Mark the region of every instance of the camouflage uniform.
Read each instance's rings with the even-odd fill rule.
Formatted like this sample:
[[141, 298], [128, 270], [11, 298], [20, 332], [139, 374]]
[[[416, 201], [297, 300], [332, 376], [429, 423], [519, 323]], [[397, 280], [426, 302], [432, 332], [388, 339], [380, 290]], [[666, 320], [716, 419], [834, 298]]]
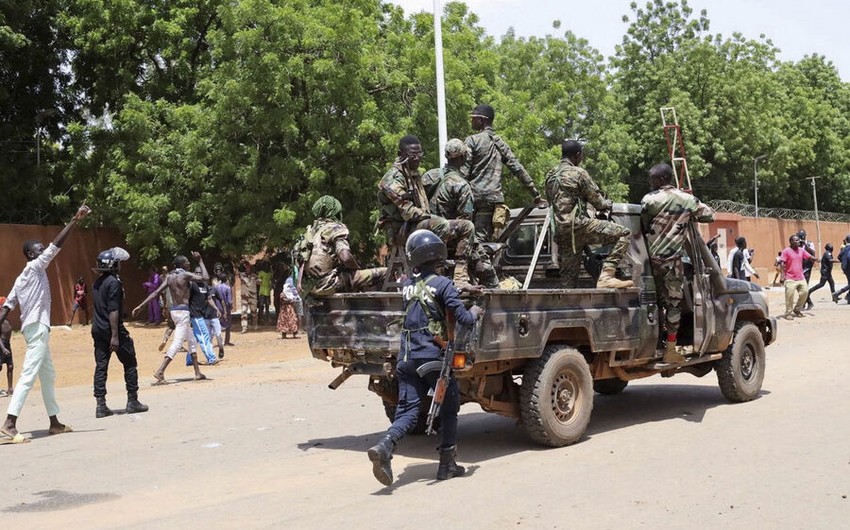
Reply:
[[540, 195], [532, 179], [504, 141], [488, 126], [479, 132], [466, 138], [465, 143], [470, 148], [470, 154], [462, 171], [469, 181], [474, 198], [475, 213], [474, 218], [475, 230], [478, 240], [483, 242], [492, 241], [493, 231], [493, 215], [497, 205], [504, 205], [504, 200], [501, 181], [502, 165], [505, 164], [535, 198]]
[[465, 262], [469, 256], [469, 248], [472, 243], [474, 230], [472, 222], [460, 219], [450, 220], [431, 214], [427, 196], [424, 189], [421, 176], [418, 171], [411, 171], [397, 160], [380, 181], [378, 197], [381, 207], [379, 224], [384, 231], [388, 246], [404, 245], [407, 234], [419, 229], [431, 230], [447, 244], [456, 243], [456, 260]]
[[563, 158], [559, 164], [548, 173], [545, 182], [547, 197], [552, 210], [555, 240], [558, 246], [560, 275], [564, 288], [574, 288], [578, 286], [578, 279], [582, 264], [583, 248], [589, 244], [600, 244], [615, 243], [614, 247], [603, 263], [603, 268], [616, 268], [628, 250], [630, 233], [628, 228], [610, 221], [591, 219], [587, 212], [587, 203], [591, 204], [598, 210], [609, 210], [613, 204], [603, 196], [598, 186], [584, 169], [574, 165], [568, 158]]
[[647, 243], [657, 290], [659, 306], [666, 309], [666, 325], [667, 333], [673, 335], [678, 332], [681, 315], [681, 302], [683, 295], [684, 272], [682, 262], [683, 245], [687, 227], [693, 216], [698, 222], [710, 222], [714, 220], [714, 211], [691, 195], [669, 185], [665, 185], [647, 194], [641, 200], [642, 210], [641, 222]]
[[343, 266], [338, 257], [343, 250], [350, 250], [348, 239], [349, 230], [343, 223], [331, 219], [318, 219], [308, 227], [294, 249], [300, 262], [304, 264], [304, 269], [301, 287], [304, 296], [326, 296], [340, 292], [352, 292], [370, 290], [379, 290], [386, 274], [385, 267], [357, 270], [349, 270]]
[[[474, 212], [472, 191], [470, 186], [458, 169], [447, 165], [443, 168], [437, 168], [430, 170], [423, 175], [422, 182], [429, 200], [430, 211], [449, 220], [459, 219], [466, 220], [471, 220]], [[498, 277], [493, 267], [489, 256], [475, 233], [469, 255], [471, 264], [476, 276], [482, 284], [489, 288], [498, 287]]]

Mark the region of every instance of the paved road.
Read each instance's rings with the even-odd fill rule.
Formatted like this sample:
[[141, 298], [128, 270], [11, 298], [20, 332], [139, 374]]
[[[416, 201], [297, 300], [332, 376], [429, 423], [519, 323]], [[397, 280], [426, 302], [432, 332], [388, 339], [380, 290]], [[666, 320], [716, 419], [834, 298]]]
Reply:
[[[336, 392], [324, 385], [337, 374], [327, 365], [307, 358], [249, 366], [226, 366], [209, 371], [215, 380], [142, 389], [151, 413], [96, 420], [89, 387], [78, 386], [61, 390], [62, 417], [72, 423], [78, 432], [54, 437], [35, 429], [32, 444], [0, 447], [2, 521], [5, 527], [86, 528], [571, 528], [844, 528], [850, 515], [850, 439], [847, 341], [850, 307], [820, 302], [813, 317], [781, 324], [779, 342], [770, 348], [762, 397], [748, 404], [728, 404], [720, 394], [713, 372], [700, 380], [689, 375], [635, 381], [619, 396], [597, 396], [587, 438], [574, 446], [558, 449], [536, 447], [515, 423], [466, 404], [460, 419], [459, 461], [470, 468], [469, 476], [444, 482], [432, 480], [436, 470], [436, 438], [409, 437], [401, 444], [393, 461], [397, 482], [385, 489], [372, 477], [365, 451], [387, 427], [379, 400], [365, 389], [365, 379], [352, 378]], [[24, 430], [47, 427], [40, 398], [33, 393], [19, 422]], [[111, 396], [121, 395], [118, 372], [112, 371]]]

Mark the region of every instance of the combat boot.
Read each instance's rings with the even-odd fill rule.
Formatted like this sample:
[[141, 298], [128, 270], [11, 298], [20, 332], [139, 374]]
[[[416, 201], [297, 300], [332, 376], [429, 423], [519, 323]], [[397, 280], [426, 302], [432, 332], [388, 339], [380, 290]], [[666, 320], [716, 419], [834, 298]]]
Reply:
[[457, 464], [455, 460], [456, 456], [456, 446], [451, 446], [446, 448], [438, 448], [440, 455], [440, 460], [436, 478], [439, 480], [445, 480], [451, 478], [463, 476], [465, 473], [465, 468]]
[[107, 406], [105, 397], [99, 397], [95, 399], [97, 403], [96, 410], [96, 418], [101, 418], [110, 416], [115, 413]]
[[137, 393], [132, 392], [128, 394], [128, 399], [126, 407], [126, 414], [140, 413], [145, 412], [149, 410], [148, 406], [139, 402], [138, 398]]
[[615, 277], [615, 269], [611, 268], [603, 268], [595, 288], [606, 288], [623, 289], [633, 287], [633, 280], [620, 280]]
[[374, 446], [368, 450], [368, 456], [373, 465], [373, 473], [376, 479], [385, 486], [390, 486], [393, 481], [393, 476], [391, 466], [392, 452], [395, 446], [394, 440], [387, 434]]
[[668, 340], [663, 358], [663, 362], [666, 363], [676, 364], [683, 363], [687, 360], [678, 352], [675, 340], [672, 341]]
[[467, 265], [467, 260], [455, 260], [455, 265], [453, 279], [455, 286], [459, 291], [465, 289], [470, 290], [474, 289], [469, 276]]

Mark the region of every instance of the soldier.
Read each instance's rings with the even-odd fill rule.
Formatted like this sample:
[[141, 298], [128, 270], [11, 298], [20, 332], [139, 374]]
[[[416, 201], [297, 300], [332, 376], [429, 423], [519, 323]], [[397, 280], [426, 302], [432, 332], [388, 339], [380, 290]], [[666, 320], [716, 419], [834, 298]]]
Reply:
[[544, 209], [547, 205], [528, 173], [514, 155], [506, 142], [494, 132], [492, 126], [495, 116], [493, 108], [489, 105], [477, 105], [470, 114], [472, 128], [477, 132], [466, 138], [465, 143], [471, 150], [462, 171], [471, 184], [475, 206], [474, 223], [476, 236], [480, 242], [492, 241], [494, 231], [503, 229], [509, 216], [509, 209], [504, 203], [501, 179], [503, 163], [516, 176], [534, 198], [534, 203]]
[[326, 195], [319, 198], [312, 207], [315, 220], [298, 242], [293, 250], [302, 270], [299, 276], [299, 287], [305, 296], [325, 296], [340, 292], [350, 292], [376, 289], [385, 280], [386, 268], [361, 269], [350, 250], [348, 239], [349, 230], [341, 221], [342, 206], [336, 198]]
[[651, 191], [643, 197], [641, 222], [647, 243], [660, 306], [665, 312], [667, 339], [663, 361], [669, 363], [683, 362], [685, 358], [676, 350], [677, 335], [680, 323], [684, 273], [682, 261], [684, 241], [687, 227], [693, 218], [700, 222], [711, 222], [715, 219], [713, 210], [691, 195], [679, 190], [671, 185], [673, 174], [672, 167], [663, 163], [652, 167], [649, 172], [649, 182]]
[[423, 153], [419, 139], [411, 134], [400, 139], [397, 158], [390, 169], [380, 181], [378, 198], [381, 206], [379, 225], [383, 228], [388, 244], [392, 247], [404, 244], [406, 234], [417, 229], [428, 229], [435, 233], [446, 244], [456, 243], [454, 280], [458, 288], [468, 287], [470, 283], [467, 261], [473, 241], [474, 227], [470, 221], [458, 219], [450, 220], [431, 214], [420, 174], [418, 170]]
[[[429, 200], [429, 206], [431, 212], [448, 220], [458, 219], [471, 221], [474, 213], [474, 202], [470, 184], [466, 180], [460, 171], [469, 152], [468, 148], [461, 140], [454, 138], [447, 142], [445, 147], [446, 165], [442, 168], [437, 168], [430, 170], [423, 175], [422, 182]], [[475, 275], [484, 286], [490, 288], [496, 288], [499, 284], [498, 277], [491, 263], [489, 256], [476, 236], [473, 241], [470, 253], [470, 259]]]
[[[467, 311], [451, 281], [437, 272], [447, 257], [447, 247], [436, 234], [427, 230], [417, 230], [408, 237], [405, 250], [414, 276], [406, 281], [403, 291], [404, 309], [401, 343], [396, 370], [399, 387], [399, 399], [394, 421], [380, 441], [368, 450], [368, 456], [373, 465], [373, 473], [377, 480], [388, 487], [393, 481], [391, 460], [394, 447], [418, 421], [420, 405], [430, 389], [435, 387], [438, 377], [435, 371], [420, 377], [416, 370], [425, 363], [439, 359], [443, 354], [435, 339], [438, 335], [445, 341], [446, 315], [450, 310], [459, 325], [472, 326], [483, 311], [478, 305]], [[450, 377], [440, 412], [442, 442], [439, 447], [440, 461], [437, 473], [438, 480], [462, 476], [466, 470], [456, 463], [456, 437], [459, 406], [459, 390], [455, 377]]]
[[616, 243], [605, 260], [596, 288], [628, 288], [633, 286], [633, 282], [616, 279], [614, 275], [629, 246], [630, 230], [614, 222], [590, 218], [587, 212], [587, 202], [600, 211], [611, 210], [613, 202], [604, 197], [597, 185], [580, 165], [583, 159], [582, 144], [574, 140], [567, 140], [562, 143], [562, 158], [559, 164], [548, 173], [545, 181], [547, 196], [552, 208], [561, 279], [565, 288], [577, 288], [584, 246], [593, 243]]

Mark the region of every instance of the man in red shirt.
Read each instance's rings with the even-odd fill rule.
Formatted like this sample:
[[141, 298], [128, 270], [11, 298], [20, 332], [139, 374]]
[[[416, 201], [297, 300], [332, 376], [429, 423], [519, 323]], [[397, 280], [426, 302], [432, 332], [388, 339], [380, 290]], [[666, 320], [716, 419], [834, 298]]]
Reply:
[[[782, 251], [780, 258], [785, 276], [785, 293], [786, 309], [785, 318], [790, 320], [796, 317], [804, 317], [802, 310], [808, 296], [807, 284], [803, 271], [803, 261], [807, 259], [815, 260], [815, 257], [801, 247], [799, 236], [795, 234], [789, 237], [789, 246]], [[799, 294], [795, 305], [794, 301], [795, 293]]]

